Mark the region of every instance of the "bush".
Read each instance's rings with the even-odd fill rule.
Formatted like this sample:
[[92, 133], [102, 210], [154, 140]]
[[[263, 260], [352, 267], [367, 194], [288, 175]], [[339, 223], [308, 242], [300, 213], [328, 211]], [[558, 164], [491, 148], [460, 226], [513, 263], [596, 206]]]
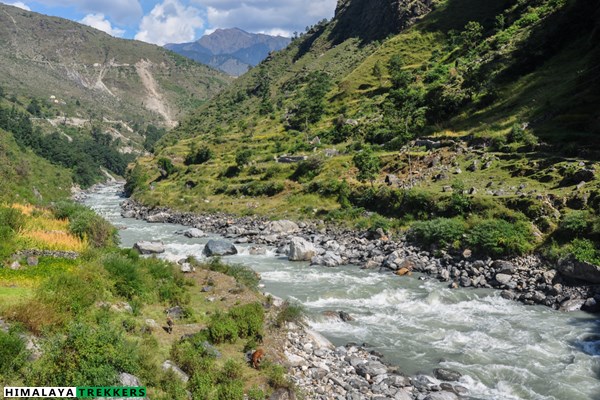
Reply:
[[143, 296], [147, 291], [147, 284], [137, 264], [130, 259], [117, 254], [112, 254], [103, 259], [103, 267], [109, 272], [110, 276], [114, 281], [114, 289], [116, 294], [130, 300], [138, 296]]
[[509, 222], [499, 219], [488, 219], [477, 223], [471, 230], [468, 235], [467, 242], [475, 251], [492, 256], [505, 256], [522, 255], [534, 249], [532, 230], [530, 224], [523, 221]]
[[253, 387], [249, 389], [247, 394], [249, 400], [265, 400], [266, 398], [266, 394], [261, 389], [256, 386], [253, 386]]
[[12, 232], [16, 233], [24, 226], [25, 222], [25, 218], [21, 211], [17, 209], [10, 207], [0, 207], [0, 228], [4, 227], [9, 228]]
[[206, 269], [212, 271], [219, 272], [232, 277], [239, 283], [244, 285], [252, 290], [258, 290], [258, 285], [260, 281], [260, 277], [255, 271], [248, 267], [242, 265], [236, 264], [231, 265], [223, 263], [219, 257], [211, 259], [209, 263], [200, 264], [199, 265], [195, 259], [190, 259], [194, 266], [200, 269]]
[[171, 175], [177, 171], [176, 167], [174, 165], [170, 159], [163, 157], [158, 160], [158, 167], [166, 173], [165, 177], [167, 177]]
[[590, 230], [592, 223], [592, 218], [590, 213], [586, 211], [571, 211], [564, 215], [559, 224], [559, 235], [561, 236], [570, 238], [575, 237], [580, 237], [586, 235]]
[[12, 332], [5, 332], [0, 329], [0, 376], [4, 375], [5, 378], [10, 374], [19, 370], [27, 362], [27, 353], [25, 345], [22, 339], [16, 334]]
[[592, 241], [585, 239], [574, 239], [567, 248], [569, 254], [572, 254], [578, 261], [592, 263], [590, 264], [600, 265], [600, 251]]
[[220, 313], [212, 315], [208, 328], [210, 339], [212, 343], [218, 344], [227, 342], [234, 343], [238, 337], [238, 326], [235, 320], [232, 319], [229, 315]]
[[290, 322], [297, 323], [301, 323], [305, 315], [305, 311], [302, 305], [296, 303], [292, 303], [286, 300], [283, 304], [276, 318], [275, 322], [277, 327], [283, 327], [284, 324]]
[[107, 221], [88, 208], [80, 205], [65, 203], [59, 203], [54, 209], [54, 213], [57, 218], [62, 218], [67, 217], [69, 220], [69, 231], [75, 235], [82, 239], [87, 239], [92, 246], [97, 247], [104, 247], [116, 244], [118, 242], [117, 235], [117, 230]]
[[303, 161], [298, 164], [295, 171], [290, 177], [291, 180], [301, 182], [305, 181], [309, 181], [313, 179], [322, 172], [324, 163], [323, 159], [319, 157], [311, 157]]
[[466, 231], [466, 222], [461, 218], [455, 218], [451, 219], [443, 218], [439, 218], [429, 221], [415, 222], [412, 226], [408, 235], [411, 240], [428, 245], [437, 245], [443, 248], [459, 248], [464, 235]]
[[260, 336], [262, 335], [264, 320], [264, 311], [262, 305], [259, 303], [252, 303], [232, 308], [229, 312], [229, 316], [237, 323], [238, 331], [238, 336], [241, 338], [248, 338]]
[[225, 383], [220, 384], [217, 391], [217, 400], [244, 400], [244, 383], [239, 380], [233, 380]]
[[201, 164], [205, 163], [214, 157], [213, 151], [209, 148], [205, 146], [199, 147], [201, 148], [191, 150], [190, 154], [187, 155], [185, 159], [185, 165]]
[[60, 386], [64, 385], [73, 386], [112, 386], [116, 383], [118, 374], [125, 371], [133, 374], [137, 373], [139, 367], [137, 353], [135, 345], [124, 338], [123, 334], [104, 322], [96, 326], [92, 326], [81, 322], [72, 322], [65, 331], [50, 338], [44, 345], [42, 358], [34, 367], [31, 382], [38, 386]]

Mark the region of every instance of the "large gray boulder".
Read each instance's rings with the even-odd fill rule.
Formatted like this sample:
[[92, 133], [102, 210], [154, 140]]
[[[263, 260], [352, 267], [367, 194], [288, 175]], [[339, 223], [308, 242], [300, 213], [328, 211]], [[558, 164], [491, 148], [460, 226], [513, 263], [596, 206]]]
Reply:
[[292, 221], [286, 220], [281, 220], [277, 221], [271, 221], [268, 225], [268, 230], [273, 233], [282, 234], [288, 234], [298, 232], [300, 229], [298, 225]]
[[183, 235], [188, 238], [200, 238], [208, 236], [201, 230], [196, 228], [191, 228], [183, 232]]
[[558, 265], [558, 271], [564, 276], [577, 279], [596, 284], [600, 283], [600, 266], [589, 263], [576, 260], [574, 257], [569, 257], [560, 261]]
[[147, 255], [148, 254], [157, 254], [164, 253], [165, 249], [164, 244], [160, 242], [140, 241], [135, 243], [133, 247], [136, 250], [141, 254]]
[[167, 222], [170, 217], [170, 214], [163, 212], [159, 212], [159, 213], [151, 215], [149, 215], [146, 219], [147, 222], [152, 223], [162, 223]]
[[332, 252], [328, 251], [324, 255], [320, 255], [312, 257], [311, 261], [311, 265], [320, 265], [328, 267], [335, 267], [340, 266], [343, 262], [342, 257]]
[[166, 360], [162, 365], [163, 372], [164, 371], [173, 371], [173, 372], [177, 378], [178, 377], [182, 382], [187, 383], [189, 380], [189, 376], [170, 360]]
[[310, 261], [317, 253], [314, 245], [303, 238], [299, 237], [293, 237], [290, 242], [290, 247], [288, 257], [289, 261]]
[[238, 253], [237, 248], [231, 243], [226, 241], [220, 240], [211, 240], [204, 246], [203, 254], [208, 257], [219, 256], [234, 255]]
[[458, 396], [455, 394], [451, 392], [445, 391], [439, 391], [441, 392], [436, 392], [430, 393], [426, 398], [425, 396], [425, 400], [458, 400]]

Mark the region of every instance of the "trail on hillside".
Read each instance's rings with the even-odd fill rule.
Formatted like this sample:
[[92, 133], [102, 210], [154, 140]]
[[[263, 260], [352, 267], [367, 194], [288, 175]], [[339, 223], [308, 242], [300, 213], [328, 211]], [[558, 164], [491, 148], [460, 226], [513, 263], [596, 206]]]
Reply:
[[152, 74], [149, 68], [153, 65], [150, 61], [142, 59], [135, 64], [136, 70], [141, 79], [144, 86], [146, 88], [147, 94], [146, 98], [144, 99], [145, 107], [150, 110], [158, 113], [164, 117], [166, 123], [169, 127], [173, 127], [177, 124], [171, 117], [169, 108], [164, 101], [162, 94], [159, 92], [157, 83]]

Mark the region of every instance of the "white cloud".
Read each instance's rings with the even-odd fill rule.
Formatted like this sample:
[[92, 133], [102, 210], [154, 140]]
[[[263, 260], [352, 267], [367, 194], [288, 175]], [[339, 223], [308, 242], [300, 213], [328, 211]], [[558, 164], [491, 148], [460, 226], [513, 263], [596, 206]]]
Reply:
[[2, 2], [8, 5], [14, 6], [22, 9], [27, 11], [31, 11], [30, 7], [28, 6], [24, 3], [20, 1], [16, 1], [18, 2]]
[[38, 3], [50, 6], [57, 6], [65, 8], [72, 7], [86, 14], [104, 14], [112, 20], [119, 24], [123, 25], [137, 22], [143, 16], [143, 11], [139, 0], [34, 0]]
[[200, 10], [194, 7], [184, 5], [178, 0], [165, 0], [164, 2], [156, 5], [149, 14], [144, 16], [140, 24], [139, 30], [134, 39], [156, 44], [161, 45], [169, 43], [180, 43], [193, 41], [196, 37], [196, 30], [204, 27], [204, 21], [200, 14]]
[[322, 19], [332, 17], [338, 0], [281, 0], [277, 1], [265, 0], [248, 0], [244, 1], [232, 0], [191, 0], [196, 4], [202, 5], [207, 8], [208, 22], [211, 27], [218, 28], [228, 28], [237, 27], [251, 32], [274, 33], [284, 34], [288, 37], [293, 31], [303, 32], [306, 26], [312, 25]]
[[84, 17], [80, 22], [83, 24], [90, 26], [99, 30], [103, 31], [108, 34], [117, 37], [121, 37], [126, 31], [112, 26], [111, 22], [107, 20], [104, 14], [100, 13], [98, 14], [89, 14]]

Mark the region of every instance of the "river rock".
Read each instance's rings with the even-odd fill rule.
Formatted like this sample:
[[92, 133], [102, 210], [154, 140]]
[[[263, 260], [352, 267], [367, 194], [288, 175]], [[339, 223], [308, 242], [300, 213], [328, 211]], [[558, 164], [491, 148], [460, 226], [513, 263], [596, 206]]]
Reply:
[[503, 274], [511, 275], [515, 273], [516, 271], [516, 266], [512, 263], [507, 261], [501, 260], [497, 260], [492, 263], [492, 268], [494, 268], [496, 272], [496, 273]]
[[456, 394], [446, 391], [442, 391], [438, 392], [433, 392], [426, 396], [424, 400], [458, 400], [458, 396]]
[[293, 237], [290, 242], [290, 246], [289, 250], [288, 259], [291, 261], [310, 261], [317, 253], [314, 245], [303, 238], [299, 237]]
[[248, 251], [250, 255], [266, 255], [267, 251], [266, 248], [258, 246], [254, 246], [250, 248], [249, 249]]
[[496, 281], [501, 285], [505, 285], [507, 286], [511, 283], [512, 277], [511, 275], [504, 274], [498, 273], [500, 274], [496, 274], [495, 277]]
[[28, 267], [29, 266], [36, 266], [39, 264], [39, 260], [38, 257], [32, 256], [30, 256], [26, 259]]
[[297, 232], [301, 229], [299, 227], [295, 222], [287, 220], [281, 220], [277, 221], [272, 221], [268, 224], [267, 228], [270, 232], [278, 234], [289, 234]]
[[147, 255], [148, 254], [160, 254], [165, 252], [165, 248], [163, 243], [161, 242], [140, 241], [135, 243], [133, 247], [136, 250], [141, 254]]
[[378, 361], [369, 361], [362, 364], [358, 364], [356, 367], [357, 374], [363, 377], [374, 377], [380, 375], [386, 374], [388, 370], [385, 365]]
[[564, 301], [560, 305], [559, 311], [570, 312], [577, 311], [581, 309], [585, 302], [583, 299], [572, 299]]
[[156, 214], [150, 215], [146, 218], [146, 221], [150, 223], [163, 223], [167, 222], [170, 217], [170, 214], [163, 212], [161, 212]]
[[172, 371], [176, 377], [180, 379], [182, 382], [187, 383], [189, 380], [189, 376], [171, 361], [170, 360], [166, 360], [162, 365], [162, 369], [165, 371]]
[[343, 263], [343, 259], [338, 255], [332, 252], [328, 251], [323, 255], [315, 256], [311, 258], [311, 265], [319, 265], [329, 267], [335, 267], [339, 266]]
[[200, 238], [208, 236], [201, 230], [196, 228], [191, 228], [183, 232], [183, 234], [185, 237], [192, 238]]
[[437, 368], [433, 371], [435, 377], [440, 380], [447, 381], [457, 381], [463, 376], [459, 372], [452, 370], [444, 368]]
[[226, 241], [220, 240], [210, 240], [205, 246], [203, 250], [203, 254], [207, 257], [219, 256], [234, 255], [238, 253], [237, 248], [231, 243]]
[[577, 261], [573, 256], [560, 260], [558, 266], [558, 270], [562, 275], [573, 278], [583, 280], [587, 282], [596, 284], [600, 283], [600, 266], [585, 262]]

